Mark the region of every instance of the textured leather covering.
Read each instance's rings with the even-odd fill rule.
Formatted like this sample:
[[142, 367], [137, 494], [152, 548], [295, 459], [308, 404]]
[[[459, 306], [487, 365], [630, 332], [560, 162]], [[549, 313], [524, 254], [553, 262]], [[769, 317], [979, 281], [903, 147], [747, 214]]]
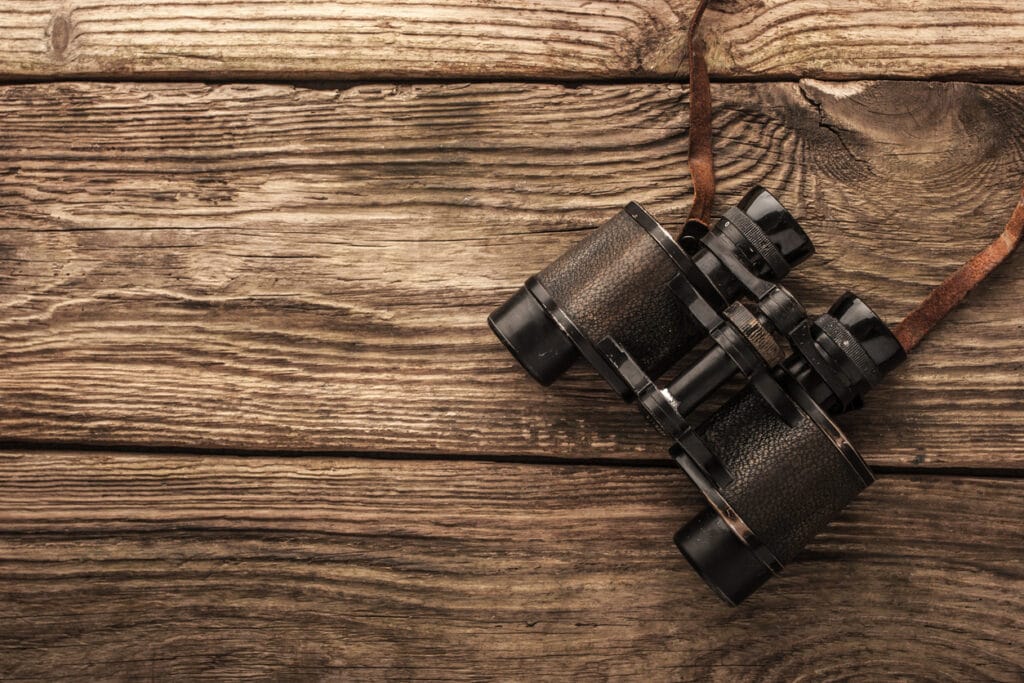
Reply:
[[806, 417], [795, 427], [791, 427], [782, 420], [753, 388], [748, 387], [715, 413], [699, 430], [706, 443], [732, 473], [735, 480], [720, 492], [755, 534], [782, 563], [788, 563], [865, 487], [838, 448]]
[[651, 235], [625, 212], [621, 212], [567, 251], [538, 275], [538, 279], [581, 330], [595, 344], [608, 335], [620, 343], [652, 378], [658, 377], [704, 336], [704, 330], [690, 315], [683, 304], [668, 288], [668, 284], [680, 271]]

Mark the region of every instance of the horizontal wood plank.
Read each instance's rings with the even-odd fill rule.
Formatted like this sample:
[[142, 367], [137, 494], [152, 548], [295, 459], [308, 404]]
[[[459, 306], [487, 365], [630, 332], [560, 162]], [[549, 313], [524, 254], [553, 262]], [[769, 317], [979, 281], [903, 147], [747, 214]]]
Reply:
[[503, 678], [511, 679], [632, 677], [647, 680], [783, 681], [802, 675], [815, 679], [1017, 680], [1024, 669], [1024, 534], [1024, 481], [887, 476], [863, 494], [801, 557], [739, 609], [721, 605], [685, 563], [670, 540], [676, 528], [700, 506], [681, 473], [669, 468], [627, 468], [313, 458], [284, 459], [33, 452], [0, 455], [0, 675], [6, 680], [52, 679], [54, 671], [76, 679], [123, 680], [216, 677]]
[[[0, 78], [119, 77], [210, 79], [572, 78], [676, 77], [683, 71], [685, 30], [696, 1], [534, 0], [513, 5], [476, 0], [436, 0], [416, 3], [321, 0], [247, 0], [232, 2], [133, 0], [0, 0]], [[1024, 29], [1024, 9], [1016, 3], [985, 0], [938, 0], [910, 3], [899, 0], [735, 0], [713, 3], [705, 21], [711, 75], [724, 78], [961, 78], [1019, 82], [1024, 79], [1024, 53], [1019, 49]]]
[[[361, 86], [339, 91], [256, 85], [54, 84], [0, 88], [0, 436], [8, 440], [164, 447], [660, 458], [666, 445], [586, 367], [548, 391], [532, 384], [485, 327], [484, 317], [525, 279], [633, 198], [674, 227], [687, 210], [686, 92], [670, 85], [564, 87], [520, 84]], [[845, 289], [855, 290], [892, 322], [998, 231], [1016, 199], [1024, 162], [1024, 88], [950, 83], [730, 84], [715, 87], [720, 210], [758, 181], [776, 192], [813, 235], [820, 252], [786, 281], [812, 310], [821, 310]], [[1024, 464], [1024, 383], [1020, 297], [1024, 274], [1020, 255], [1001, 269], [846, 424], [870, 461], [877, 464], [1018, 467]]]

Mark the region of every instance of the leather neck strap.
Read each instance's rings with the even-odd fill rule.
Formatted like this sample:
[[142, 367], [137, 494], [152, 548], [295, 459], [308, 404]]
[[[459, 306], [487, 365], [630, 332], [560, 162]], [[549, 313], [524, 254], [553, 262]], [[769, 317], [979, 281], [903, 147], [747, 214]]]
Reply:
[[1002, 233], [990, 244], [933, 290], [895, 329], [894, 333], [904, 350], [908, 352], [915, 348], [926, 335], [1002, 262], [1009, 256], [1020, 243], [1024, 234], [1024, 188], [1021, 197]]
[[693, 188], [693, 202], [683, 234], [702, 235], [709, 227], [715, 188], [715, 179], [713, 162], [710, 83], [704, 49], [704, 44], [698, 35], [698, 28], [709, 0], [699, 0], [688, 29], [687, 38], [690, 95], [689, 154], [688, 162]]
[[[705, 45], [698, 35], [698, 27], [710, 0], [699, 0], [688, 28], [687, 41], [690, 95], [689, 166], [693, 188], [693, 202], [682, 236], [698, 237], [706, 232], [709, 226], [715, 190], [715, 178], [713, 161], [710, 82], [705, 54]], [[1020, 245], [1024, 232], [1024, 188], [1022, 195], [1004, 230], [993, 242], [934, 289], [893, 331], [905, 351], [909, 352], [984, 279]]]

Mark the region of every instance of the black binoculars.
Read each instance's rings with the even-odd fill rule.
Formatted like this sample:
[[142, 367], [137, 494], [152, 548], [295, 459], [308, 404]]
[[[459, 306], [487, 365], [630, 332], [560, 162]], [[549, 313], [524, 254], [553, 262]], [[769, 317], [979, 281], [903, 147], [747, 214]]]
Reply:
[[[885, 323], [855, 295], [847, 292], [824, 314], [812, 319], [779, 281], [815, 251], [810, 239], [786, 209], [767, 191], [757, 186], [698, 240], [690, 235], [677, 240], [634, 202], [535, 276], [489, 317], [490, 327], [532, 377], [545, 386], [556, 380], [579, 356], [587, 360], [625, 401], [635, 400], [650, 424], [673, 442], [670, 453], [706, 498], [709, 506], [678, 531], [674, 542], [700, 575], [728, 604], [738, 604], [784, 566], [873, 479], [872, 471], [830, 416], [861, 407], [864, 395], [906, 357], [903, 348]], [[689, 415], [737, 373], [746, 380], [745, 386], [701, 425], [690, 424]], [[713, 345], [662, 389], [655, 381], [706, 338]]]

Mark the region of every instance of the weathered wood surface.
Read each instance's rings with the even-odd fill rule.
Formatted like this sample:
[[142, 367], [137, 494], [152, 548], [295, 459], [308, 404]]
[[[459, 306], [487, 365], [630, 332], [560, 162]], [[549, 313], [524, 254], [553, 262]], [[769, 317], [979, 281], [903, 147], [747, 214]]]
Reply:
[[[510, 4], [471, 0], [446, 0], [420, 3], [319, 0], [247, 0], [232, 2], [133, 0], [0, 0], [0, 78], [127, 77], [217, 79], [568, 78], [676, 77], [683, 69], [685, 32], [695, 1], [540, 0]], [[734, 0], [713, 3], [705, 22], [712, 76], [731, 78], [936, 78], [966, 77], [1007, 82], [1024, 80], [1024, 10], [1019, 3], [984, 0], [939, 0], [909, 3], [898, 0]]]
[[[341, 91], [251, 85], [59, 84], [0, 89], [0, 433], [5, 440], [166, 447], [660, 458], [666, 446], [630, 407], [620, 404], [595, 374], [582, 367], [550, 391], [532, 385], [487, 329], [483, 318], [529, 275], [633, 198], [676, 226], [686, 207], [686, 93], [670, 85], [564, 87], [543, 85], [361, 86]], [[715, 87], [720, 206], [757, 181], [775, 190], [813, 235], [820, 251], [787, 284], [819, 311], [847, 287], [859, 292], [892, 322], [1001, 228], [1024, 173], [1024, 88], [952, 84], [731, 84]], [[1019, 467], [1024, 461], [1024, 383], [1020, 295], [1024, 272], [1019, 255], [983, 286], [847, 424], [868, 458], [876, 464]]]
[[0, 455], [0, 675], [6, 680], [51, 679], [55, 671], [75, 679], [150, 679], [249, 676], [396, 678], [502, 677], [507, 679], [634, 677], [646, 680], [896, 680], [1019, 680], [1024, 664], [1020, 638], [1024, 628], [1024, 481], [887, 476], [871, 488], [781, 576], [737, 610], [720, 604], [684, 562], [670, 540], [680, 523], [698, 510], [698, 497], [675, 469], [311, 458], [152, 457], [132, 454], [17, 452]]

